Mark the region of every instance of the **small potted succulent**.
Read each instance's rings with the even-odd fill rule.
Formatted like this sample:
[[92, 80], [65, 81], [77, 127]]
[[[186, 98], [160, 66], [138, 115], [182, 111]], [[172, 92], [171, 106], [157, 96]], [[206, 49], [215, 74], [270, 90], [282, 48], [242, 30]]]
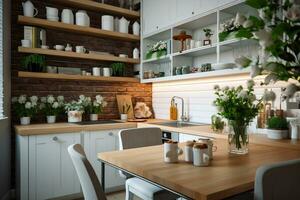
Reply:
[[62, 113], [64, 105], [64, 97], [62, 96], [58, 96], [56, 99], [53, 95], [49, 95], [46, 97], [41, 97], [41, 101], [40, 108], [43, 114], [45, 114], [47, 119], [47, 123], [55, 123], [56, 121], [56, 116]]
[[74, 100], [70, 102], [65, 104], [65, 108], [66, 112], [68, 115], [68, 122], [81, 122], [82, 120], [82, 115], [84, 112], [84, 107], [82, 103], [82, 99], [77, 100], [79, 101], [74, 101]]
[[29, 71], [34, 72], [42, 72], [44, 70], [45, 66], [45, 56], [36, 54], [32, 54], [32, 55], [27, 56], [23, 58], [21, 62], [22, 62], [22, 66]]
[[116, 63], [111, 64], [112, 72], [112, 76], [114, 76], [123, 77], [125, 72], [125, 64], [123, 63], [118, 62]]
[[126, 103], [124, 105], [123, 103], [122, 109], [122, 113], [121, 111], [120, 117], [122, 121], [127, 121], [128, 117], [128, 113], [131, 107], [131, 106]]
[[103, 112], [103, 108], [107, 106], [107, 102], [105, 101], [104, 100], [102, 96], [100, 95], [98, 95], [94, 98], [96, 99], [92, 102], [91, 100], [86, 109], [87, 114], [88, 112], [90, 116], [90, 121], [97, 121], [98, 119], [98, 115], [102, 113]]
[[206, 39], [203, 40], [203, 44], [204, 46], [207, 45], [211, 45], [211, 39], [210, 38], [213, 34], [211, 29], [207, 28], [206, 28], [204, 29], [203, 30], [203, 31], [205, 35]]
[[20, 95], [22, 96], [12, 98], [13, 109], [17, 115], [20, 119], [21, 126], [22, 125], [26, 125], [30, 124], [31, 117], [35, 114], [37, 113], [38, 107], [38, 97], [36, 96], [32, 96], [28, 98], [26, 95]]
[[277, 117], [271, 117], [267, 122], [267, 134], [268, 138], [273, 139], [284, 139], [288, 137], [288, 123], [286, 119], [287, 118]]

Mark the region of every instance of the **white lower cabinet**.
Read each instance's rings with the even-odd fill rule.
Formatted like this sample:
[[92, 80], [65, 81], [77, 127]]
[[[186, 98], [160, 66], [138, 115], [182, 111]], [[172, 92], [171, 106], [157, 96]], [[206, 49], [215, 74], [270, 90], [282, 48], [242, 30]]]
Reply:
[[[119, 139], [118, 134], [119, 130], [106, 130], [104, 131], [94, 131], [86, 133], [84, 133], [84, 145], [85, 151], [89, 160], [91, 163], [97, 175], [99, 180], [101, 181], [101, 164], [97, 158], [97, 153], [118, 150], [119, 148]], [[124, 188], [125, 180], [125, 179], [119, 176], [118, 170], [107, 165], [105, 167], [105, 181], [106, 191], [109, 192], [117, 190], [121, 189], [119, 188]]]
[[179, 142], [183, 142], [195, 140], [197, 141], [199, 138], [206, 138], [204, 137], [193, 135], [181, 133], [179, 133]]
[[42, 135], [34, 136], [29, 136], [29, 159], [29, 181], [28, 179], [29, 187], [29, 200], [39, 200], [51, 198], [78, 193], [80, 192], [80, 183], [70, 157], [67, 150], [68, 146], [75, 143], [80, 143], [80, 133], [67, 133], [63, 134]]

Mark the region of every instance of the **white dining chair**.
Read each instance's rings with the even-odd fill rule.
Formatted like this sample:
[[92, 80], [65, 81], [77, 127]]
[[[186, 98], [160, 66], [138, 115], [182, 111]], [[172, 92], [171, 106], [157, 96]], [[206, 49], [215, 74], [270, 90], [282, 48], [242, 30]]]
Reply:
[[[119, 132], [119, 149], [121, 150], [135, 148], [150, 146], [158, 145], [162, 144], [162, 132], [160, 128], [142, 128], [124, 129]], [[132, 178], [127, 174], [120, 171], [120, 173], [124, 178], [124, 176], [128, 178], [126, 181], [126, 200], [132, 200], [135, 195], [145, 200], [170, 200], [177, 199], [178, 196], [168, 191], [161, 188], [141, 179], [136, 177]]]
[[87, 200], [106, 200], [106, 197], [101, 187], [101, 185], [94, 170], [92, 166], [88, 160], [82, 147], [80, 144], [73, 144], [68, 147], [68, 151], [76, 171], [83, 191], [84, 199]]

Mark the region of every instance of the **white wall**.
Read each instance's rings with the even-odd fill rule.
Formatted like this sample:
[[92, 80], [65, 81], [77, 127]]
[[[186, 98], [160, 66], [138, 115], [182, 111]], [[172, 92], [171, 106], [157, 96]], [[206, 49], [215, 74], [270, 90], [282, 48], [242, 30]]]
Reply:
[[[185, 107], [187, 112], [190, 117], [190, 121], [194, 122], [211, 123], [210, 116], [217, 113], [216, 108], [212, 104], [215, 98], [213, 87], [217, 84], [222, 87], [227, 86], [236, 86], [241, 85], [245, 86], [248, 79], [250, 79], [249, 75], [240, 75], [238, 76], [219, 77], [213, 78], [179, 81], [160, 83], [153, 83], [153, 106], [156, 118], [165, 119], [169, 119], [169, 113], [170, 101], [173, 95], [179, 96], [184, 98], [185, 102]], [[264, 88], [258, 85], [261, 80], [257, 80], [258, 84], [255, 88], [255, 92], [259, 98], [263, 94]], [[279, 85], [277, 86], [269, 86], [268, 88], [272, 87], [274, 91], [279, 98], [280, 93], [280, 89]], [[279, 108], [279, 99], [278, 97], [274, 103], [274, 108]], [[178, 104], [179, 118], [181, 114], [181, 105], [179, 100]], [[285, 108], [284, 104], [282, 108]]]
[[10, 137], [11, 139], [10, 124], [10, 36], [10, 25], [11, 27], [10, 20], [10, 0], [4, 0], [3, 3], [3, 24], [4, 44], [3, 55], [4, 77], [4, 106], [5, 106], [4, 110], [5, 114], [8, 118], [4, 120], [0, 120], [0, 159], [1, 157], [0, 164], [0, 200], [9, 199], [9, 193], [11, 185], [10, 183], [11, 175], [11, 145]]

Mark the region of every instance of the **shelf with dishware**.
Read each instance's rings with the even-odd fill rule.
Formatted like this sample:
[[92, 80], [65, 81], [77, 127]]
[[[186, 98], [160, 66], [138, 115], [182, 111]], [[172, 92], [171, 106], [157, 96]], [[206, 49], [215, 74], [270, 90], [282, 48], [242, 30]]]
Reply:
[[130, 18], [136, 18], [136, 19], [140, 17], [140, 13], [136, 11], [123, 8], [103, 3], [95, 2], [97, 1], [88, 0], [82, 1], [84, 0], [63, 0], [65, 1], [58, 0], [54, 0], [52, 1], [66, 6], [80, 9], [84, 9], [97, 12], [100, 12], [122, 16]]
[[111, 55], [92, 54], [71, 52], [56, 50], [49, 49], [35, 48], [23, 47], [19, 47], [18, 50], [18, 52], [22, 53], [39, 54], [51, 56], [80, 59], [90, 60], [103, 61], [120, 62], [136, 64], [140, 63], [140, 60], [131, 58], [119, 57]]
[[80, 75], [60, 74], [53, 73], [33, 72], [19, 71], [18, 73], [18, 77], [27, 78], [49, 79], [56, 79], [69, 80], [88, 81], [100, 81], [119, 82], [130, 82], [135, 83], [139, 82], [139, 79], [138, 78], [128, 77], [118, 77], [112, 76], [108, 77], [100, 76], [90, 76], [84, 75], [86, 76]]
[[[199, 78], [227, 76], [241, 74], [250, 74], [250, 70], [240, 70], [234, 60], [241, 56], [256, 57], [258, 52], [258, 45], [257, 41], [248, 39], [238, 39], [234, 37], [235, 31], [226, 37], [221, 39], [220, 35], [224, 30], [227, 21], [234, 22], [239, 15], [238, 11], [242, 11], [243, 15], [253, 14], [253, 10], [242, 1], [237, 1], [234, 3], [223, 5], [207, 12], [170, 25], [167, 29], [143, 36], [141, 39], [142, 43], [142, 53], [141, 75], [141, 82], [145, 83], [152, 82], [161, 82], [179, 80], [195, 79]], [[162, 65], [158, 66], [157, 61], [164, 62], [165, 58], [162, 56], [156, 59], [152, 62], [148, 62], [145, 55], [150, 51], [154, 50], [158, 51], [164, 47], [168, 53], [169, 51], [168, 65]], [[170, 41], [171, 44], [166, 47], [159, 45]], [[155, 74], [165, 74], [164, 78]]]
[[18, 17], [18, 23], [19, 23], [23, 25], [34, 26], [51, 29], [56, 30], [69, 32], [87, 35], [92, 36], [108, 38], [126, 41], [130, 41], [137, 42], [140, 40], [140, 37], [136, 35], [125, 33], [118, 32], [114, 31], [103, 30], [99, 28], [97, 28], [82, 26], [70, 24], [54, 21], [50, 21], [50, 20], [31, 17], [28, 17], [20, 15]]

